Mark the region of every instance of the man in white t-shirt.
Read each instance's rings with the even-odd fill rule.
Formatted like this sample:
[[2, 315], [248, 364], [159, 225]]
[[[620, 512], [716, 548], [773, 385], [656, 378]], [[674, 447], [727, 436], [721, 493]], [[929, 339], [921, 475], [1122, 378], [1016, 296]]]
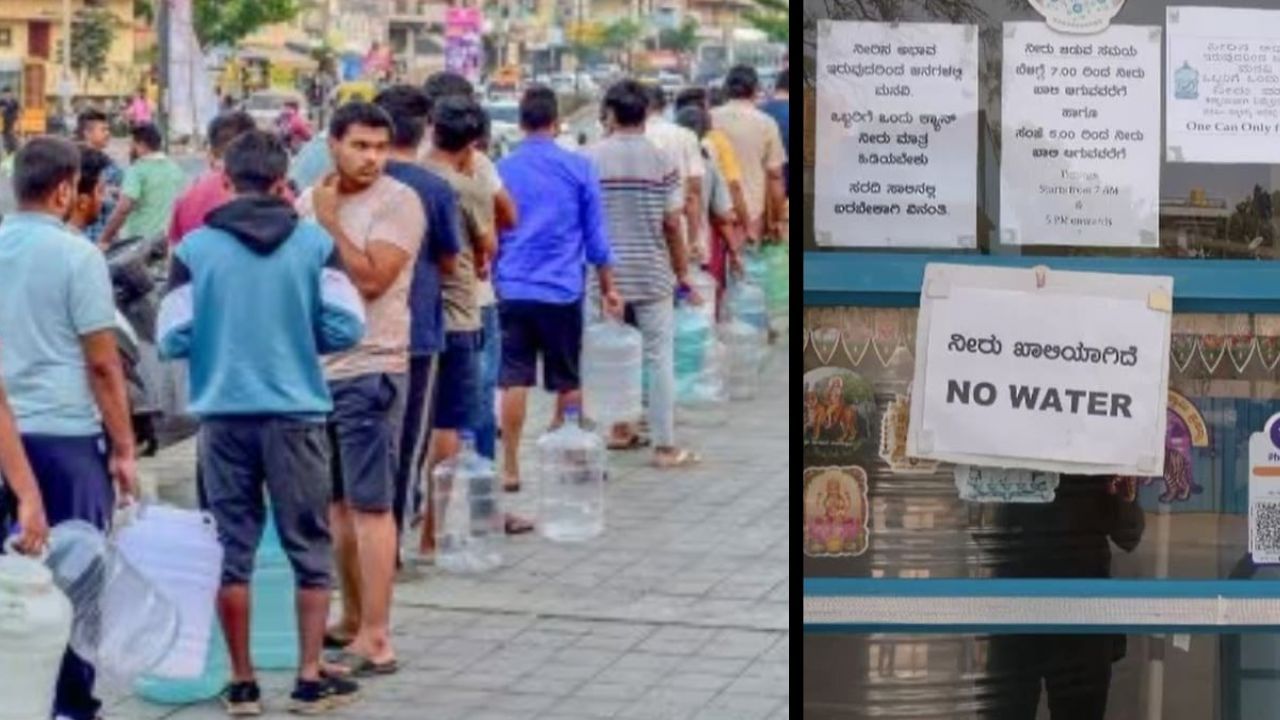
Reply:
[[702, 264], [710, 258], [703, 230], [703, 180], [706, 174], [706, 170], [699, 140], [693, 132], [666, 119], [665, 114], [667, 103], [666, 92], [658, 85], [649, 86], [649, 107], [644, 136], [655, 144], [678, 168], [680, 185], [685, 197], [685, 204], [683, 212], [683, 225], [686, 245], [695, 264]]

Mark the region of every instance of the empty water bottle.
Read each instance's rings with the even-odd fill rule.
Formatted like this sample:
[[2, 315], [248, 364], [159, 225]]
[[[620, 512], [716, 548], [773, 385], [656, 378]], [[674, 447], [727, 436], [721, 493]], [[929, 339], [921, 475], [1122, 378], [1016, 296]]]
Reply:
[[542, 435], [537, 444], [540, 463], [540, 497], [538, 523], [540, 533], [549, 540], [572, 542], [586, 540], [600, 535], [604, 529], [604, 481], [606, 454], [604, 443], [598, 435], [584, 431], [580, 425], [580, 413], [576, 406], [566, 407], [563, 424], [557, 429]]
[[748, 400], [755, 397], [758, 384], [763, 348], [760, 337], [760, 331], [755, 327], [741, 320], [734, 319], [720, 326], [720, 337], [725, 353], [725, 380], [730, 400]]
[[676, 396], [681, 421], [692, 420], [694, 424], [715, 425], [727, 418], [724, 412], [724, 395], [720, 348], [715, 336], [715, 326], [701, 307], [680, 303], [675, 312], [675, 365]]
[[607, 432], [613, 424], [636, 421], [642, 414], [642, 336], [638, 330], [612, 319], [588, 326], [583, 335], [582, 386], [585, 414], [601, 432]]
[[469, 431], [460, 431], [462, 450], [453, 457], [438, 464], [431, 474], [436, 546], [435, 551], [435, 565], [448, 571], [462, 573], [478, 573], [496, 568], [502, 563], [501, 544], [504, 539], [504, 523], [498, 500], [500, 491], [493, 463], [476, 452], [474, 434]]
[[700, 269], [695, 268], [688, 274], [688, 284], [702, 300], [702, 305], [694, 306], [707, 316], [709, 322], [712, 326], [717, 322], [716, 303], [718, 287], [718, 282], [712, 275]]
[[73, 621], [69, 645], [82, 658], [94, 664], [105, 681], [116, 686], [126, 686], [140, 675], [156, 666], [168, 653], [177, 637], [179, 620], [177, 608], [122, 556], [111, 548], [102, 532], [87, 522], [70, 519], [51, 529], [47, 562], [53, 574], [54, 581], [73, 604]]
[[742, 321], [754, 327], [760, 333], [761, 343], [765, 343], [765, 337], [769, 327], [769, 318], [764, 290], [758, 285], [748, 280], [744, 279], [733, 283], [728, 291], [726, 303], [728, 319]]

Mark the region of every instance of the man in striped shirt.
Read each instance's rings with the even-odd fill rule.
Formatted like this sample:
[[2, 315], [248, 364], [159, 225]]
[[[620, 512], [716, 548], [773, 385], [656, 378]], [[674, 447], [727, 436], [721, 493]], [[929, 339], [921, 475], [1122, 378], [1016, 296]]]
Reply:
[[[625, 304], [625, 315], [642, 332], [645, 362], [650, 371], [651, 381], [648, 396], [648, 421], [655, 453], [654, 464], [660, 467], [680, 467], [697, 461], [696, 455], [674, 444], [674, 291], [688, 292], [688, 258], [679, 220], [686, 203], [676, 164], [644, 135], [649, 97], [644, 86], [632, 80], [623, 80], [609, 89], [603, 103], [608, 137], [586, 151], [596, 166], [601, 185], [608, 231], [615, 257], [615, 285]], [[639, 444], [634, 433], [624, 427], [614, 428], [611, 447], [627, 447]]]

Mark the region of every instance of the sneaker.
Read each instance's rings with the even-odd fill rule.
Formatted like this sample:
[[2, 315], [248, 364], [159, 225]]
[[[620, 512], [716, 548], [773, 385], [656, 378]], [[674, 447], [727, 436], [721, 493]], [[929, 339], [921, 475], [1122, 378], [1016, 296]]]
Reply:
[[313, 715], [323, 713], [346, 705], [354, 701], [358, 695], [358, 683], [339, 677], [323, 677], [319, 680], [309, 681], [299, 678], [291, 695], [290, 712], [305, 715]]
[[235, 717], [252, 716], [262, 715], [262, 708], [260, 698], [260, 689], [256, 681], [244, 681], [242, 682], [231, 682], [225, 687], [220, 696], [228, 715]]

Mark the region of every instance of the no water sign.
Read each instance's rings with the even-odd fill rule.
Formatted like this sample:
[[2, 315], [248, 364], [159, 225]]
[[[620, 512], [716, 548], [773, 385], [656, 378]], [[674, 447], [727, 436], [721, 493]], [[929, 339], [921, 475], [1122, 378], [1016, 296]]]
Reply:
[[1248, 482], [1249, 506], [1249, 550], [1254, 563], [1280, 563], [1280, 413], [1268, 419], [1263, 431], [1251, 434], [1249, 444], [1250, 472]]

